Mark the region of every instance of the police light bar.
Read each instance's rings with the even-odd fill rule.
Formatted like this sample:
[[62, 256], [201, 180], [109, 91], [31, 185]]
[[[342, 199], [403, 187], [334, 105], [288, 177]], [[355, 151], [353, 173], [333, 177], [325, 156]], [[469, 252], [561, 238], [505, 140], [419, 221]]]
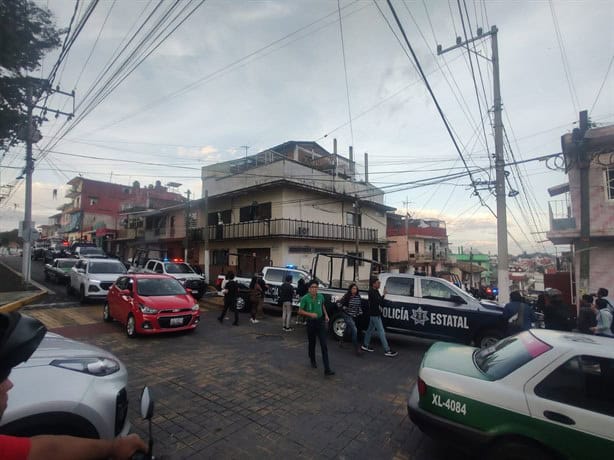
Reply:
[[294, 269], [296, 268], [296, 265], [291, 264], [287, 264], [285, 267], [285, 268]]

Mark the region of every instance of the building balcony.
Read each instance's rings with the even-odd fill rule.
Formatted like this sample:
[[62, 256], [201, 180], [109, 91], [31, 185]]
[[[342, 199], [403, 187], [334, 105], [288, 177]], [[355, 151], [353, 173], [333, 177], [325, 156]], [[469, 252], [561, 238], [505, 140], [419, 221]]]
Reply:
[[191, 235], [195, 241], [202, 241], [205, 236], [204, 231], [208, 232], [209, 241], [217, 241], [243, 239], [276, 238], [333, 240], [338, 241], [354, 241], [358, 238], [359, 242], [366, 243], [379, 243], [377, 229], [298, 220], [290, 219], [272, 219], [263, 221], [253, 221], [231, 224], [227, 224], [195, 229]]
[[547, 238], [553, 242], [553, 244], [570, 244], [580, 237], [580, 231], [576, 224], [576, 220], [571, 214], [571, 207], [567, 201], [558, 200], [548, 202], [549, 211], [550, 229], [547, 233]]
[[157, 228], [155, 229], [151, 229], [145, 230], [145, 234], [144, 235], [145, 241], [151, 242], [152, 241], [156, 241], [160, 239], [166, 238], [167, 232], [166, 228]]
[[145, 230], [141, 227], [139, 228], [126, 228], [128, 229], [122, 228], [117, 230], [117, 240], [132, 240], [142, 238], [145, 236]]

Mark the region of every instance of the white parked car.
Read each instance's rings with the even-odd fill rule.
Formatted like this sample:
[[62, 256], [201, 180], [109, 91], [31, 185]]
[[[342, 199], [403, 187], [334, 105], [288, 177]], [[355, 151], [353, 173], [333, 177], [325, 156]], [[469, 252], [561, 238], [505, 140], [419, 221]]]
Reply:
[[48, 332], [36, 350], [29, 359], [12, 370], [10, 378], [14, 385], [9, 394], [8, 405], [1, 421], [0, 433], [22, 436], [30, 436], [42, 434], [59, 434], [108, 439], [129, 433], [130, 424], [127, 418], [128, 402], [126, 389], [128, 377], [126, 368], [119, 359], [107, 351]]
[[106, 299], [107, 294], [110, 287], [120, 275], [127, 273], [126, 267], [120, 261], [113, 259], [85, 259], [79, 259], [70, 272], [70, 281], [67, 287], [68, 294], [77, 293], [81, 302], [85, 301], [92, 298]]

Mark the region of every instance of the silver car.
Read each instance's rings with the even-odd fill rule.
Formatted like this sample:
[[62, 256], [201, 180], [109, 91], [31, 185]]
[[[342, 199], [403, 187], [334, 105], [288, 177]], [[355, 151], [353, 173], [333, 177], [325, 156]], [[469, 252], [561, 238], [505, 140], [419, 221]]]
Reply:
[[9, 394], [8, 406], [0, 422], [0, 433], [24, 436], [43, 434], [63, 434], [85, 437], [111, 439], [119, 435], [126, 435], [131, 427], [127, 417], [128, 402], [126, 389], [128, 380], [126, 367], [112, 354], [97, 347], [72, 340], [53, 333], [48, 333], [29, 360], [13, 369], [9, 377], [14, 385]]

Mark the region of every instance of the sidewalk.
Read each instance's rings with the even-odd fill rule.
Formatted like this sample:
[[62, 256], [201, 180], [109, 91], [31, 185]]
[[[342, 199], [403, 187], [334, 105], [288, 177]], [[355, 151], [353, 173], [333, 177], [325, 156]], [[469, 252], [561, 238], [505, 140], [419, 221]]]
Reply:
[[37, 300], [45, 296], [48, 292], [46, 288], [38, 283], [31, 281], [31, 283], [24, 283], [22, 275], [0, 261], [0, 312], [5, 313], [16, 310]]

